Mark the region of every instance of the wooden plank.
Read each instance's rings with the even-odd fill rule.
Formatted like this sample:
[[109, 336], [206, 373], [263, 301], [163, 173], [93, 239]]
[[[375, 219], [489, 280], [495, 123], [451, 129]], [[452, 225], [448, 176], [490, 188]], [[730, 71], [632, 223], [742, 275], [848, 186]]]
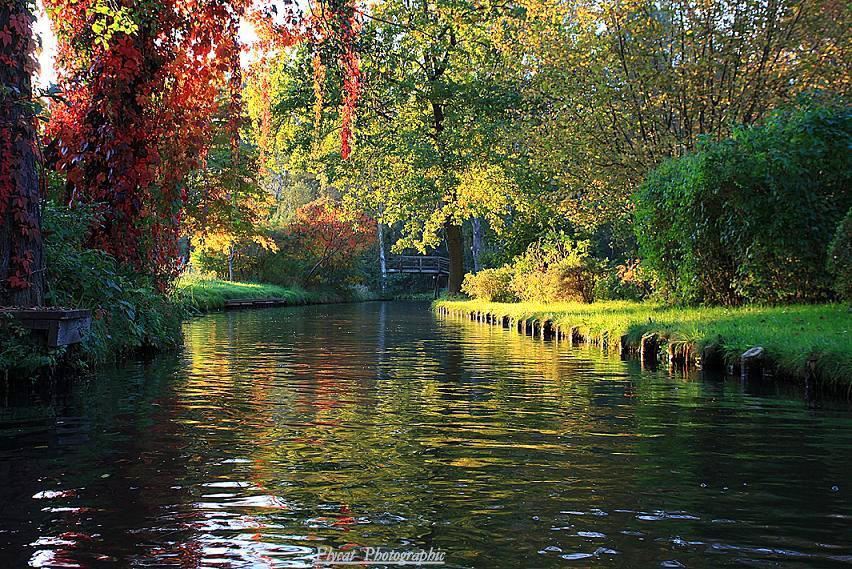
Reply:
[[232, 308], [269, 307], [287, 305], [291, 303], [286, 299], [280, 298], [256, 298], [254, 299], [233, 299], [225, 301], [224, 305], [225, 309]]
[[88, 310], [73, 309], [67, 310], [33, 309], [16, 309], [6, 310], [0, 309], [0, 314], [8, 314], [19, 320], [66, 320], [90, 317], [92, 312]]
[[41, 335], [48, 347], [59, 347], [81, 342], [88, 333], [91, 327], [91, 311], [87, 310], [35, 309], [26, 310], [14, 309], [12, 310], [0, 310], [0, 314], [10, 315], [23, 327]]

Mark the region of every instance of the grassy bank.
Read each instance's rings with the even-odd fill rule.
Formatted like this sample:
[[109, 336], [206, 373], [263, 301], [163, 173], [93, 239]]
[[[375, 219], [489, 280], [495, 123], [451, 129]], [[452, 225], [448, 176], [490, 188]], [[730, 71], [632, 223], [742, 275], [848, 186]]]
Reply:
[[174, 298], [177, 304], [193, 312], [202, 312], [224, 308], [227, 300], [256, 299], [285, 299], [288, 304], [297, 305], [325, 303], [360, 299], [349, 299], [338, 293], [329, 291], [309, 291], [296, 287], [284, 287], [270, 284], [235, 282], [192, 276], [186, 276], [179, 279], [176, 283]]
[[7, 319], [0, 323], [0, 376], [10, 374], [24, 378], [50, 372], [86, 369], [117, 361], [141, 352], [155, 352], [175, 348], [181, 343], [181, 321], [188, 316], [222, 308], [228, 300], [251, 299], [284, 299], [288, 305], [298, 305], [365, 300], [361, 295], [366, 294], [356, 289], [346, 294], [330, 291], [309, 291], [296, 287], [284, 287], [268, 284], [231, 282], [197, 276], [180, 277], [170, 295], [161, 294], [148, 284], [119, 274], [109, 273], [110, 278], [85, 278], [73, 288], [84, 292], [72, 298], [61, 297], [65, 304], [90, 309], [93, 317], [90, 331], [81, 343], [58, 348], [48, 348], [34, 335]]
[[687, 345], [691, 354], [701, 354], [707, 348], [722, 356], [725, 363], [736, 364], [744, 351], [756, 346], [764, 347], [768, 364], [777, 374], [801, 378], [812, 372], [824, 384], [842, 387], [852, 386], [852, 316], [845, 305], [807, 305], [779, 307], [709, 308], [669, 307], [650, 303], [620, 302], [536, 304], [532, 303], [503, 304], [478, 301], [457, 301], [439, 300], [434, 307], [455, 314], [484, 313], [497, 320], [548, 322], [562, 330], [573, 329], [585, 342], [602, 343], [607, 337], [620, 340], [609, 344], [618, 345], [622, 340], [629, 349], [637, 349], [644, 334], [658, 334], [664, 345], [681, 342]]

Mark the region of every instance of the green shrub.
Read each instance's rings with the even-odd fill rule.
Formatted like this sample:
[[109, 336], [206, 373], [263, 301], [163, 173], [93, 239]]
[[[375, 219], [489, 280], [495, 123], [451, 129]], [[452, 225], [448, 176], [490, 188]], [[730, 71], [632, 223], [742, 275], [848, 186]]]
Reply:
[[640, 301], [649, 297], [654, 288], [647, 272], [638, 261], [629, 261], [624, 264], [609, 269], [597, 280], [594, 291], [595, 301], [620, 300]]
[[786, 303], [824, 300], [832, 296], [832, 279], [826, 272], [826, 244], [852, 202], [852, 166], [848, 149], [852, 143], [852, 108], [846, 106], [826, 108], [809, 107], [775, 113], [762, 125], [737, 130], [730, 139], [716, 143], [704, 143], [695, 154], [665, 163], [651, 173], [636, 195], [636, 232], [641, 254], [658, 282], [662, 295], [675, 302], [734, 304], [749, 302]]
[[51, 305], [91, 309], [93, 313], [92, 330], [80, 348], [82, 359], [97, 362], [114, 359], [128, 352], [148, 348], [160, 348], [173, 345], [180, 340], [181, 312], [156, 288], [150, 279], [117, 262], [115, 258], [101, 251], [85, 248], [84, 243], [92, 224], [100, 221], [92, 212], [79, 208], [71, 209], [48, 204], [44, 212], [45, 254], [48, 282], [47, 300]]
[[840, 297], [852, 304], [852, 209], [850, 209], [838, 227], [833, 240], [829, 247], [828, 254], [828, 270], [835, 278], [835, 290]]
[[462, 286], [462, 291], [469, 296], [476, 299], [491, 302], [516, 302], [518, 299], [512, 288], [512, 283], [514, 275], [514, 271], [510, 264], [502, 267], [489, 269], [483, 269], [476, 273], [470, 273], [465, 276]]
[[545, 302], [571, 301], [590, 302], [594, 301], [594, 290], [598, 279], [603, 272], [603, 263], [590, 255], [590, 243], [586, 241], [575, 242], [563, 233], [554, 233], [533, 244], [513, 263], [514, 275], [511, 288], [522, 301]]

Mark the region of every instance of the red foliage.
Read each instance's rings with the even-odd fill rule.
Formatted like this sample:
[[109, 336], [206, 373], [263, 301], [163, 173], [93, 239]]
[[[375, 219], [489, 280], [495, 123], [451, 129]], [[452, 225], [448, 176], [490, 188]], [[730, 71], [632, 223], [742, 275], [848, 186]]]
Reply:
[[289, 227], [287, 236], [291, 241], [295, 252], [315, 264], [311, 269], [308, 277], [320, 269], [341, 269], [349, 266], [376, 243], [375, 221], [363, 214], [348, 219], [333, 201], [323, 198], [306, 204], [297, 210], [295, 220]]
[[[176, 271], [178, 228], [185, 196], [182, 185], [186, 173], [201, 165], [209, 140], [210, 117], [215, 107], [215, 100], [239, 53], [235, 25], [221, 26], [221, 22], [239, 18], [240, 2], [173, 0], [145, 4], [147, 10], [157, 9], [157, 14], [148, 13], [133, 33], [117, 32], [102, 41], [92, 37], [93, 24], [102, 16], [93, 11], [97, 0], [45, 0], [47, 9], [62, 16], [54, 21], [60, 45], [61, 86], [68, 105], [55, 105], [48, 131], [58, 143], [58, 168], [67, 174], [69, 203], [80, 201], [99, 204], [105, 222], [91, 236], [91, 244], [167, 281]], [[122, 2], [122, 9], [132, 11], [134, 3]]]
[[0, 78], [0, 223], [10, 223], [8, 250], [10, 255], [5, 286], [14, 289], [26, 289], [30, 287], [35, 262], [33, 252], [26, 249], [26, 243], [32, 240], [41, 231], [32, 212], [32, 206], [37, 196], [28, 194], [28, 189], [19, 185], [27, 178], [27, 173], [20, 170], [28, 168], [22, 161], [22, 149], [30, 149], [34, 118], [27, 107], [31, 100], [31, 93], [21, 91], [30, 84], [21, 80], [35, 71], [35, 44], [32, 31], [33, 16], [28, 12], [26, 2], [9, 2], [0, 8], [0, 63], [4, 68]]
[[[164, 284], [178, 271], [177, 236], [186, 196], [182, 185], [187, 174], [202, 165], [211, 141], [211, 120], [219, 93], [228, 88], [231, 103], [227, 127], [235, 156], [239, 151], [239, 131], [243, 114], [239, 27], [241, 18], [252, 23], [259, 37], [258, 48], [266, 52], [302, 40], [323, 41], [336, 34], [343, 49], [341, 59], [347, 75], [344, 103], [343, 154], [349, 156], [352, 116], [359, 90], [360, 74], [354, 48], [356, 10], [350, 0], [323, 11], [324, 16], [304, 18], [294, 11], [277, 17], [271, 0], [259, 3], [248, 0], [164, 0], [142, 3], [124, 0], [108, 3], [114, 14], [95, 9], [106, 4], [98, 0], [44, 0], [49, 13], [57, 15], [53, 22], [59, 41], [60, 85], [68, 105], [55, 105], [47, 133], [56, 141], [56, 167], [67, 175], [68, 203], [85, 202], [99, 205], [105, 223], [91, 234], [91, 244], [158, 277]], [[94, 29], [108, 29], [122, 17], [136, 23], [136, 29], [113, 31], [99, 38]]]
[[[315, 12], [310, 21], [310, 29], [314, 37], [314, 41], [319, 45], [331, 43], [337, 54], [338, 63], [342, 69], [344, 78], [343, 89], [341, 136], [341, 154], [344, 159], [348, 158], [351, 152], [352, 126], [356, 106], [360, 95], [361, 85], [360, 61], [355, 44], [361, 25], [358, 10], [353, 0], [334, 0], [327, 2], [328, 9]], [[314, 74], [316, 98], [316, 122], [319, 123], [323, 101], [322, 89], [325, 78], [325, 68], [317, 52], [314, 61]]]

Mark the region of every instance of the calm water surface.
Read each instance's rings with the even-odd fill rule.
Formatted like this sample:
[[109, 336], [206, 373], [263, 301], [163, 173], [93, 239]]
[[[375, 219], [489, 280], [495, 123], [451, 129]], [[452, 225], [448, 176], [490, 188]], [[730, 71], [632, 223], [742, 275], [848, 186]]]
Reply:
[[185, 350], [52, 388], [5, 386], [0, 403], [0, 567], [311, 567], [317, 547], [348, 545], [444, 549], [451, 567], [852, 567], [852, 408], [841, 402], [812, 403], [778, 393], [758, 394], [734, 382], [643, 371], [636, 364], [474, 323], [432, 315], [423, 303], [370, 303], [211, 314], [186, 324]]

